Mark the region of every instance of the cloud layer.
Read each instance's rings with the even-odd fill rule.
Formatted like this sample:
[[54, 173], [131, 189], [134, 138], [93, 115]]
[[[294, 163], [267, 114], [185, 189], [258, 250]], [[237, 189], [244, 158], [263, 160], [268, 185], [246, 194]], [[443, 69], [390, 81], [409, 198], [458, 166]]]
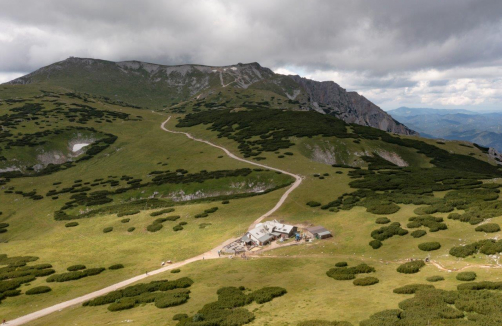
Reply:
[[162, 1], [92, 0], [78, 1], [42, 0], [3, 2], [0, 17], [0, 81], [5, 81], [16, 75], [27, 73], [45, 65], [73, 56], [98, 58], [116, 61], [133, 59], [165, 64], [195, 63], [219, 65], [256, 61], [277, 71], [296, 73], [320, 80], [333, 80], [345, 88], [358, 91], [387, 110], [400, 105], [446, 107], [455, 106], [484, 109], [498, 109], [502, 95], [502, 83], [500, 79], [502, 68], [502, 2], [487, 0], [432, 0], [410, 1], [378, 0], [324, 1], [264, 0], [242, 1]]

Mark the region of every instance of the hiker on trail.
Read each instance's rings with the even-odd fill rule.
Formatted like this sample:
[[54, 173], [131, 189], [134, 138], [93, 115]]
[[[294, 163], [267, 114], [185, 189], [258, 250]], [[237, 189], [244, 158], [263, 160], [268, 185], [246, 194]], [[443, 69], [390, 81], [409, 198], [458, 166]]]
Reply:
[[148, 272], [146, 270], [145, 274], [148, 275]]

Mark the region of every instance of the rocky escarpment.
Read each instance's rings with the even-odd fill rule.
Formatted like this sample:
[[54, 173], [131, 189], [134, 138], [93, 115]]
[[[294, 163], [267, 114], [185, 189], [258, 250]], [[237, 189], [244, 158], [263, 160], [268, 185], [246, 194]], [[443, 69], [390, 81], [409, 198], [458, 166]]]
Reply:
[[325, 114], [333, 115], [347, 122], [373, 127], [390, 132], [408, 135], [418, 134], [398, 122], [374, 104], [356, 92], [348, 92], [334, 82], [319, 82], [300, 77], [277, 74], [257, 63], [239, 64], [227, 66], [209, 66], [193, 64], [170, 66], [134, 61], [113, 62], [95, 59], [72, 57], [42, 68], [25, 76], [13, 80], [8, 84], [39, 84], [56, 86], [104, 97], [115, 100], [155, 109], [162, 109], [192, 99], [202, 99], [211, 94], [219, 94], [224, 89], [234, 88], [249, 89], [246, 96], [251, 97], [249, 93], [255, 91], [258, 96], [265, 100], [265, 94], [282, 96], [290, 105], [288, 109], [313, 110]]
[[395, 120], [389, 115], [369, 100], [355, 92], [348, 92], [337, 84], [331, 81], [319, 82], [297, 76], [288, 76], [302, 87], [303, 98], [298, 100], [308, 103], [315, 110], [323, 113], [336, 116], [348, 123], [353, 123], [373, 127], [390, 132], [408, 135], [417, 135], [419, 134]]

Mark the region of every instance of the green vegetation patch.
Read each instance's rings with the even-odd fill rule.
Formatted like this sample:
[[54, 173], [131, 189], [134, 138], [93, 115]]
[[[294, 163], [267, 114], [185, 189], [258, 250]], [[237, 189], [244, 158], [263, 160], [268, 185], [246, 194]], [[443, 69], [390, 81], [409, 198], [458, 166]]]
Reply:
[[499, 232], [501, 229], [499, 225], [495, 223], [487, 223], [476, 227], [475, 230], [475, 231], [479, 232], [492, 233]]
[[139, 304], [146, 303], [154, 303], [157, 308], [165, 308], [183, 304], [188, 301], [190, 291], [187, 289], [194, 283], [190, 278], [184, 277], [179, 279], [171, 281], [165, 280], [157, 281], [153, 281], [149, 283], [142, 283], [127, 287], [124, 289], [111, 292], [103, 296], [98, 297], [84, 303], [83, 306], [97, 306], [109, 304], [108, 311], [117, 311], [134, 308]]
[[259, 304], [262, 304], [273, 300], [274, 298], [282, 296], [288, 292], [282, 287], [267, 287], [245, 294], [243, 287], [224, 287], [217, 290], [218, 300], [207, 304], [193, 316], [179, 319], [177, 326], [216, 325], [227, 325], [238, 326], [246, 324], [254, 320], [256, 315], [243, 307], [252, 303], [253, 301]]
[[426, 242], [418, 245], [418, 248], [423, 251], [432, 251], [437, 250], [441, 248], [441, 246], [439, 242]]
[[32, 288], [27, 291], [26, 290], [26, 295], [34, 295], [39, 294], [46, 293], [51, 291], [51, 288], [47, 286], [40, 286]]
[[379, 248], [382, 244], [381, 242], [392, 237], [396, 235], [403, 236], [408, 234], [408, 230], [401, 228], [400, 222], [394, 222], [386, 226], [384, 226], [371, 232], [371, 237], [376, 240], [369, 243], [375, 249]]
[[421, 268], [425, 266], [425, 265], [424, 261], [420, 260], [414, 260], [416, 261], [411, 261], [403, 264], [398, 267], [397, 270], [400, 273], [411, 274], [419, 272]]
[[461, 272], [456, 275], [456, 279], [460, 281], [473, 281], [475, 280], [477, 276], [475, 272]]
[[89, 268], [89, 269], [67, 272], [68, 273], [54, 274], [52, 275], [45, 280], [48, 282], [65, 282], [77, 280], [85, 277], [97, 275], [105, 271], [105, 268]]
[[308, 321], [303, 321], [297, 324], [297, 326], [351, 326], [354, 325], [350, 323], [345, 321], [335, 321], [317, 320], [306, 320]]
[[450, 249], [449, 254], [455, 257], [459, 257], [464, 258], [478, 253], [479, 252], [488, 255], [493, 255], [502, 252], [502, 240], [486, 239], [487, 240], [482, 240], [469, 244], [461, 246], [455, 246]]
[[377, 218], [375, 222], [378, 224], [387, 224], [391, 222], [391, 220], [386, 217], [381, 217]]
[[428, 233], [424, 230], [416, 230], [412, 232], [411, 231], [410, 235], [415, 238], [419, 238], [427, 234]]
[[432, 285], [424, 284], [410, 284], [402, 287], [397, 288], [393, 290], [394, 293], [399, 294], [413, 294], [420, 290], [432, 289], [436, 288]]
[[443, 281], [446, 279], [442, 276], [436, 275], [435, 276], [431, 276], [426, 278], [427, 281], [430, 282], [434, 282]]
[[423, 226], [429, 228], [429, 232], [436, 232], [440, 230], [447, 230], [447, 226], [444, 222], [443, 224], [443, 219], [444, 218], [427, 215], [425, 216], [410, 217], [409, 220], [410, 221], [407, 225], [408, 228], [417, 228]]
[[359, 278], [354, 280], [353, 283], [354, 285], [359, 286], [368, 286], [373, 285], [379, 283], [379, 279], [374, 277], [365, 277], [363, 278]]
[[336, 267], [331, 269], [326, 272], [327, 276], [332, 278], [336, 280], [350, 280], [355, 279], [357, 274], [371, 273], [376, 271], [374, 268], [366, 264], [363, 263], [353, 267]]

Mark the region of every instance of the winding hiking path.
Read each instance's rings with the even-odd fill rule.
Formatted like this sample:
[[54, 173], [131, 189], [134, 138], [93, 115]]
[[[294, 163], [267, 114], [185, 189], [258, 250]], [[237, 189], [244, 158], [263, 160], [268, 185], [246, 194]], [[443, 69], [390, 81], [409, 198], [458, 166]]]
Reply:
[[[207, 252], [199, 255], [158, 269], [123, 281], [109, 286], [100, 290], [60, 303], [15, 319], [7, 322], [7, 325], [21, 325], [50, 314], [75, 305], [80, 304], [97, 297], [119, 289], [144, 279], [150, 276], [155, 275], [198, 261], [206, 259], [215, 259], [219, 258], [218, 251], [228, 244], [236, 240], [236, 238], [232, 238], [227, 240], [221, 244]], [[182, 134], [195, 141], [202, 142], [219, 149], [223, 150], [230, 158], [250, 164], [286, 174], [295, 178], [295, 181], [281, 197], [274, 207], [254, 221], [250, 226], [249, 229], [253, 228], [264, 219], [271, 215], [281, 207], [291, 192], [297, 188], [302, 183], [302, 177], [298, 175], [276, 168], [244, 159], [233, 154], [225, 148], [214, 144], [206, 140], [196, 138], [186, 132], [174, 131], [168, 129], [164, 126], [171, 119], [170, 115], [160, 126], [164, 131], [176, 134]]]

